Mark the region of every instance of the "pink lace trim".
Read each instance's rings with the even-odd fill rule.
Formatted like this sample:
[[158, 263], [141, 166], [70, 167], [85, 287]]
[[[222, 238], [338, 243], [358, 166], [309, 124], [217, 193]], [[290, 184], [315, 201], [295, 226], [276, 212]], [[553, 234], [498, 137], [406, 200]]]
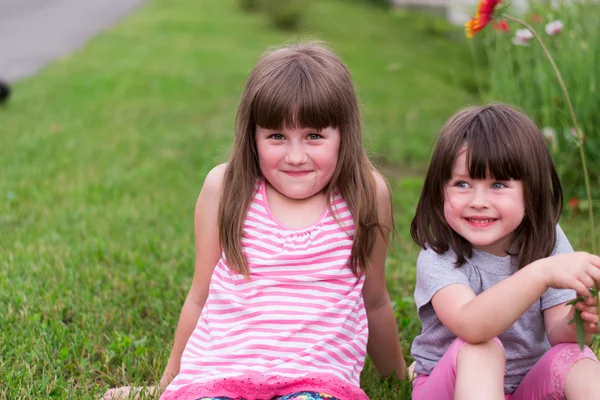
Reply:
[[589, 358], [598, 361], [592, 350], [586, 346], [582, 351], [577, 344], [564, 344], [563, 347], [553, 359], [550, 371], [551, 371], [551, 380], [554, 392], [561, 399], [565, 399], [564, 394], [564, 384], [566, 376], [569, 370], [573, 365], [577, 361], [584, 358]]
[[301, 391], [314, 391], [328, 394], [342, 400], [369, 400], [366, 394], [358, 387], [331, 375], [319, 374], [310, 374], [303, 377], [291, 378], [258, 374], [248, 374], [239, 377], [221, 378], [205, 383], [192, 384], [174, 391], [167, 389], [159, 400], [197, 400], [202, 397], [214, 397], [225, 396], [233, 398], [242, 397], [247, 400], [267, 400], [273, 397]]

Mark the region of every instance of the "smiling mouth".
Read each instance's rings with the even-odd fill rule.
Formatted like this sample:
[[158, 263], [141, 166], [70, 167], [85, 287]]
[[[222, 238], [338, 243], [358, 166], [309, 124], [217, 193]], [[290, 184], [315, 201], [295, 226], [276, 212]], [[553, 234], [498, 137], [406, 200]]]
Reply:
[[478, 219], [472, 218], [465, 218], [469, 223], [479, 225], [484, 225], [492, 223], [496, 221], [498, 219], [484, 219], [476, 218]]
[[309, 171], [284, 171], [286, 174], [294, 176], [302, 176], [307, 174], [311, 172]]

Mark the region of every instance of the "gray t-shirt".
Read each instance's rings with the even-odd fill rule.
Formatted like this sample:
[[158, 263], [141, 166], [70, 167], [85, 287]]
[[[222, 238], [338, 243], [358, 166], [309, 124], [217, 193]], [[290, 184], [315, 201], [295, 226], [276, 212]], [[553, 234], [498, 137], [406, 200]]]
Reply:
[[[499, 257], [473, 248], [473, 257], [460, 267], [455, 267], [456, 256], [451, 250], [441, 255], [429, 248], [420, 252], [417, 263], [417, 272], [415, 294], [415, 301], [422, 328], [421, 334], [414, 339], [410, 352], [416, 361], [415, 373], [428, 375], [446, 352], [456, 336], [442, 324], [435, 313], [431, 301], [434, 294], [445, 287], [454, 284], [463, 284], [468, 286], [478, 295], [516, 272], [518, 268], [511, 263], [510, 256]], [[551, 307], [574, 299], [577, 295], [571, 290], [559, 290], [550, 288], [521, 316], [519, 320], [498, 337], [504, 345], [506, 356], [506, 372], [504, 384], [505, 393], [513, 393], [524, 376], [550, 347], [545, 331], [543, 311]], [[552, 255], [574, 251], [559, 225], [557, 224], [557, 245]]]

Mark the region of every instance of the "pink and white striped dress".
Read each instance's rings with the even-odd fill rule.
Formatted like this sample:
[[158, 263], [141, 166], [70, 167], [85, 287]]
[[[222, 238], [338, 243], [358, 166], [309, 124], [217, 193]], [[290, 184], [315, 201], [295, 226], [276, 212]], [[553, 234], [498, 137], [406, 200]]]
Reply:
[[365, 357], [368, 334], [367, 318], [362, 296], [364, 276], [358, 279], [353, 275], [348, 263], [351, 251], [354, 222], [345, 202], [337, 192], [332, 201], [339, 225], [327, 208], [314, 226], [298, 230], [289, 229], [279, 224], [271, 214], [266, 200], [265, 185], [262, 181], [250, 206], [244, 225], [242, 243], [251, 273], [250, 280], [231, 271], [222, 257], [216, 266], [211, 279], [208, 297], [197, 324], [182, 354], [180, 371], [160, 399], [177, 399], [196, 400], [201, 397], [225, 396], [250, 400], [265, 399], [300, 391], [324, 392], [342, 400], [369, 400], [359, 386], [359, 380]]

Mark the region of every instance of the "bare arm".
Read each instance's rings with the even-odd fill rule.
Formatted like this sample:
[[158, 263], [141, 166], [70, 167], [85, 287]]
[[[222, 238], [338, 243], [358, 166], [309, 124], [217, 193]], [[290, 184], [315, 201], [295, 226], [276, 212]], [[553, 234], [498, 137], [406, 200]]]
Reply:
[[[570, 321], [574, 319], [576, 307], [572, 305], [567, 305], [564, 303], [549, 308], [544, 311], [544, 319], [547, 336], [550, 343], [553, 346], [560, 343], [574, 343], [578, 341], [574, 323], [570, 325]], [[581, 306], [585, 335], [584, 342], [588, 345], [592, 340], [593, 336], [597, 331], [597, 325], [598, 319], [596, 303], [594, 297], [586, 300], [586, 304]]]
[[168, 362], [160, 382], [161, 392], [179, 372], [181, 356], [186, 344], [196, 325], [208, 295], [209, 285], [214, 268], [220, 257], [221, 253], [218, 236], [218, 230], [217, 213], [225, 165], [219, 165], [208, 173], [196, 204], [194, 227], [196, 255], [194, 276], [191, 287], [183, 306], [176, 331], [174, 342]]
[[442, 323], [457, 336], [470, 343], [481, 343], [499, 335], [515, 323], [530, 306], [541, 297], [548, 287], [575, 289], [580, 295], [589, 296], [587, 288], [600, 281], [600, 258], [586, 253], [567, 253], [538, 260], [521, 269], [516, 273], [477, 296], [468, 286], [456, 284], [445, 287], [436, 293], [432, 299], [432, 304]]
[[528, 266], [506, 279], [476, 296], [470, 287], [460, 284], [450, 285], [437, 292], [432, 298], [432, 304], [439, 319], [452, 333], [470, 343], [477, 343], [489, 340], [503, 332], [516, 322], [519, 318], [535, 301], [539, 299], [547, 288], [537, 269]]
[[381, 176], [376, 175], [378, 208], [380, 213], [380, 220], [385, 227], [383, 235], [378, 234], [370, 259], [370, 269], [367, 274], [362, 291], [368, 319], [369, 334], [367, 350], [377, 370], [384, 376], [390, 376], [394, 370], [398, 379], [404, 379], [406, 366], [401, 352], [394, 313], [386, 287], [385, 272], [385, 262], [391, 222], [391, 209], [387, 185]]

